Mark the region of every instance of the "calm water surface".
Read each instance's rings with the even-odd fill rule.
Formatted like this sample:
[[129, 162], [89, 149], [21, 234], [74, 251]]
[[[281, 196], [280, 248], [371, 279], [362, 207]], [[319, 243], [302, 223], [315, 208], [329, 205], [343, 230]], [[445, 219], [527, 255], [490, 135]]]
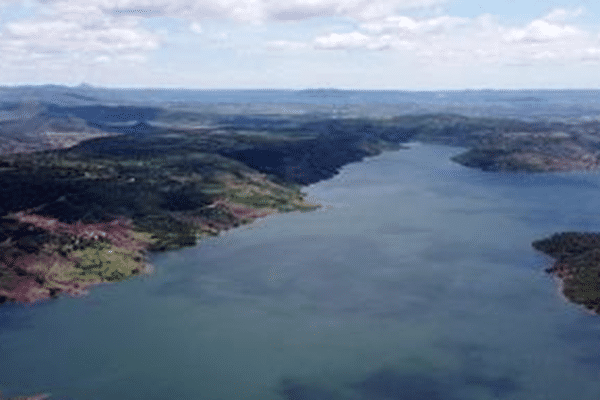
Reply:
[[551, 262], [531, 249], [530, 242], [559, 230], [600, 230], [600, 176], [596, 174], [548, 174], [542, 175], [481, 173], [449, 162], [448, 157], [462, 150], [414, 144], [409, 150], [390, 152], [344, 168], [336, 178], [310, 186], [306, 192], [325, 207], [317, 211], [274, 216], [203, 242], [198, 247], [152, 256], [157, 270], [153, 276], [95, 289], [84, 299], [61, 298], [35, 307], [10, 306], [0, 308], [0, 389], [7, 395], [43, 391], [64, 399], [284, 399], [292, 400], [365, 399], [421, 400], [492, 399], [597, 400], [600, 396], [600, 320], [563, 301], [554, 281], [542, 271]]

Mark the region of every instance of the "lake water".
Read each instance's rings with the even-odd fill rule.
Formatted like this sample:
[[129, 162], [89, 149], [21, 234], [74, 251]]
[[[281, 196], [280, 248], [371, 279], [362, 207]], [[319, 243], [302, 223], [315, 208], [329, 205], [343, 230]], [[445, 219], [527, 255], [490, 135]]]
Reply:
[[325, 206], [316, 212], [275, 215], [201, 243], [197, 247], [152, 256], [157, 271], [151, 276], [93, 289], [90, 295], [82, 299], [62, 298], [33, 307], [9, 305], [0, 308], [0, 389], [6, 395], [49, 391], [57, 399], [200, 399], [323, 400], [331, 399], [456, 400], [487, 399], [594, 400], [600, 399], [600, 319], [562, 300], [555, 281], [542, 271], [551, 261], [532, 250], [531, 241], [561, 230], [600, 230], [600, 175], [578, 173], [541, 175], [485, 173], [452, 163], [448, 158], [461, 149], [413, 144], [410, 149], [387, 153], [345, 167], [335, 178], [307, 187], [307, 194]]

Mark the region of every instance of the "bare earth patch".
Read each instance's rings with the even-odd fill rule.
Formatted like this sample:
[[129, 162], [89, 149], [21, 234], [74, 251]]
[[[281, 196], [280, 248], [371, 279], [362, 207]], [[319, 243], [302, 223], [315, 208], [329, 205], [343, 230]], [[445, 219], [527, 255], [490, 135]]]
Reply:
[[145, 252], [150, 242], [148, 238], [134, 231], [129, 221], [120, 218], [104, 223], [85, 224], [80, 222], [69, 224], [50, 218], [25, 212], [19, 212], [3, 218], [13, 223], [13, 235], [0, 244], [0, 303], [11, 301], [23, 303], [31, 303], [56, 296], [60, 293], [75, 295], [85, 294], [87, 288], [96, 284], [124, 279], [132, 275], [137, 275], [145, 272]]

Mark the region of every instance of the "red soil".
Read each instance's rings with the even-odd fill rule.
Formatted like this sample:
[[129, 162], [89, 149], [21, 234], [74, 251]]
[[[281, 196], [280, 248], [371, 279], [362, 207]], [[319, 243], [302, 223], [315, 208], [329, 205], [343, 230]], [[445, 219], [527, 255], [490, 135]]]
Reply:
[[117, 218], [109, 222], [85, 224], [79, 221], [73, 224], [64, 223], [56, 219], [28, 213], [21, 211], [11, 217], [22, 223], [26, 223], [54, 234], [70, 236], [81, 239], [96, 240], [104, 239], [110, 242], [115, 246], [124, 248], [128, 250], [141, 250], [147, 247], [147, 243], [143, 243], [137, 240], [132, 237], [132, 226], [130, 221], [124, 218]]
[[[75, 280], [64, 281], [59, 279], [57, 275], [52, 276], [49, 266], [59, 266], [65, 269], [73, 269], [77, 261], [75, 258], [58, 254], [50, 241], [39, 245], [35, 252], [28, 252], [11, 247], [9, 243], [4, 243], [4, 249], [0, 248], [0, 265], [4, 264], [4, 271], [10, 274], [10, 279], [4, 281], [0, 289], [0, 303], [9, 300], [24, 303], [32, 303], [52, 297], [59, 293], [67, 293], [71, 295], [81, 295], [86, 293], [86, 289], [95, 283], [82, 282]], [[113, 245], [125, 250], [143, 253], [149, 244], [134, 237], [131, 222], [123, 218], [118, 218], [108, 222], [100, 223], [86, 224], [79, 222], [71, 224], [61, 222], [55, 219], [25, 212], [19, 212], [10, 216], [17, 222], [23, 224], [23, 230], [32, 226], [47, 232], [55, 236], [65, 236], [75, 239], [98, 241], [108, 241]], [[40, 269], [40, 266], [48, 266], [48, 269]], [[50, 288], [46, 282], [52, 282]]]

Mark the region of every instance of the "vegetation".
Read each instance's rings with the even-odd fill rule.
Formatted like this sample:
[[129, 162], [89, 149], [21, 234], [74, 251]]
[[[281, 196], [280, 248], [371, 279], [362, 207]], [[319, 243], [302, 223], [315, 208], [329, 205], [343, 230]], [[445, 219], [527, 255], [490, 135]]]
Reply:
[[170, 132], [161, 132], [146, 138], [122, 136], [87, 142], [69, 149], [23, 154], [11, 154], [0, 158], [0, 174], [4, 184], [0, 195], [0, 209], [3, 215], [0, 225], [0, 245], [4, 250], [0, 255], [0, 301], [34, 301], [63, 292], [78, 294], [94, 283], [119, 281], [144, 272], [145, 254], [147, 250], [163, 251], [194, 245], [199, 238], [245, 223], [272, 212], [315, 209], [305, 202], [299, 186], [295, 183], [277, 182], [237, 161], [218, 154], [199, 151], [223, 146], [219, 139], [212, 141], [196, 134], [161, 140], [160, 136]]
[[534, 248], [556, 259], [554, 265], [546, 271], [553, 274], [563, 280], [563, 294], [572, 302], [583, 305], [587, 308], [600, 314], [600, 233], [567, 232], [553, 235], [549, 238], [533, 242]]

